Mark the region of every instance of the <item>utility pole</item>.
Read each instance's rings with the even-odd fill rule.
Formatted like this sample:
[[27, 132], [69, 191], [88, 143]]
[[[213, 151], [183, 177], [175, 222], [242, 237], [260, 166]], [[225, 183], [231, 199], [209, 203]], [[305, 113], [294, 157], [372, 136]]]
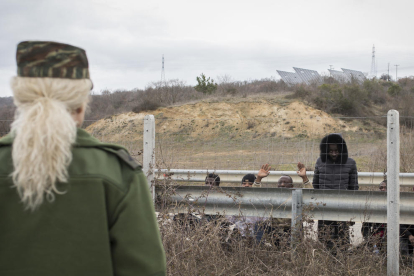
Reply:
[[[333, 70], [333, 68], [334, 70], [333, 65], [328, 65], [330, 66], [330, 70]], [[332, 76], [332, 75], [331, 71], [329, 71], [330, 75], [331, 78]]]
[[389, 70], [390, 64], [388, 61], [388, 70], [387, 81], [390, 81], [390, 76], [389, 73], [390, 75]]
[[397, 69], [399, 65], [393, 65], [396, 66], [396, 81], [398, 81], [397, 71], [399, 71]]
[[165, 78], [164, 63], [164, 53], [162, 56], [162, 68], [161, 79], [161, 83], [164, 84], [165, 84]]
[[372, 77], [372, 78], [377, 76], [377, 72], [375, 53], [375, 45], [373, 45], [372, 50], [372, 61], [371, 66], [370, 77]]

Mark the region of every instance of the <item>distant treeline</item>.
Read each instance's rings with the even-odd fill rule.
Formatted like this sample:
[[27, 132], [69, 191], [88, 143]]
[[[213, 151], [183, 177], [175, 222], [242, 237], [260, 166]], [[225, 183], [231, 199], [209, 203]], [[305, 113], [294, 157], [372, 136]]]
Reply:
[[[166, 82], [154, 82], [144, 89], [104, 91], [100, 94], [92, 93], [89, 111], [86, 116], [85, 120], [98, 120], [118, 113], [149, 111], [161, 107], [200, 101], [207, 98], [245, 97], [263, 94], [273, 94], [277, 95], [286, 94], [287, 98], [296, 99], [328, 113], [339, 114], [347, 116], [368, 116], [384, 114], [390, 109], [395, 109], [400, 112], [400, 116], [410, 121], [410, 117], [414, 117], [414, 77], [401, 78], [396, 82], [379, 79], [367, 80], [363, 83], [341, 83], [330, 77], [324, 77], [324, 83], [320, 84], [289, 86], [281, 80], [267, 79], [244, 81], [233, 81], [229, 75], [218, 77], [217, 89], [213, 93], [209, 94], [196, 91], [194, 87], [188, 85], [184, 82], [179, 80], [170, 80]], [[0, 98], [0, 120], [12, 120], [15, 110], [12, 97]]]

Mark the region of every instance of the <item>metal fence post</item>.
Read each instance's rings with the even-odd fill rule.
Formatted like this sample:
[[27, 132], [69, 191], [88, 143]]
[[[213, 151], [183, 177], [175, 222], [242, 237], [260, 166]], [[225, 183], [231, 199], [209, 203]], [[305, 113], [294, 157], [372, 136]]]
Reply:
[[292, 192], [292, 210], [291, 231], [291, 245], [292, 249], [296, 249], [297, 245], [300, 241], [302, 226], [302, 206], [303, 196], [302, 189], [293, 189]]
[[400, 198], [399, 173], [400, 167], [400, 149], [399, 112], [395, 110], [389, 110], [387, 116], [387, 256], [387, 276], [395, 276], [399, 275], [399, 246]]
[[148, 183], [150, 190], [152, 194], [153, 202], [155, 198], [155, 186], [153, 185], [154, 177], [155, 155], [155, 119], [153, 115], [146, 115], [144, 119], [144, 123], [143, 146], [143, 171], [147, 178]]

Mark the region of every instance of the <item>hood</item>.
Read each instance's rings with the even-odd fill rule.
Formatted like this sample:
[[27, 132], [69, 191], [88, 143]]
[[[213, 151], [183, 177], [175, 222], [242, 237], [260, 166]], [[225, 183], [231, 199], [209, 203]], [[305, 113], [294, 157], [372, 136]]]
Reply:
[[329, 148], [329, 144], [337, 144], [338, 149], [339, 153], [338, 159], [337, 159], [340, 164], [344, 164], [347, 162], [348, 158], [348, 152], [346, 143], [341, 134], [335, 133], [327, 135], [323, 138], [320, 144], [320, 157], [322, 162], [325, 163], [329, 157], [328, 154]]

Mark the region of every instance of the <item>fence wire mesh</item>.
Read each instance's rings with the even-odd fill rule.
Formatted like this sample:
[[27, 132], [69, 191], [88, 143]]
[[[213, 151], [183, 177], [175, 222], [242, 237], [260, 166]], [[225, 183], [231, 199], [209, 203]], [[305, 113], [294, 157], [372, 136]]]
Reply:
[[161, 168], [202, 169], [211, 171], [220, 170], [259, 170], [262, 165], [268, 163], [276, 171], [296, 171], [298, 162], [303, 163], [308, 171], [314, 171], [316, 161], [320, 155], [320, 147], [321, 139], [326, 135], [332, 133], [338, 133], [342, 135], [348, 145], [349, 157], [353, 158], [357, 164], [358, 171], [371, 172], [384, 172], [386, 168], [386, 118], [382, 116], [371, 118], [322, 118], [318, 116], [299, 117], [293, 118], [236, 118], [182, 119], [176, 120], [161, 118], [156, 119], [156, 158]]
[[[308, 172], [314, 172], [316, 161], [320, 155], [320, 144], [323, 137], [331, 133], [340, 133], [348, 146], [349, 157], [355, 160], [358, 172], [370, 172], [385, 173], [387, 165], [387, 147], [386, 116], [364, 117], [337, 117], [311, 116], [301, 115], [298, 110], [298, 117], [292, 118], [245, 118], [241, 116], [237, 118], [187, 118], [175, 119], [165, 118], [161, 113], [156, 116], [156, 167], [165, 169], [208, 170], [212, 172], [219, 170], [245, 170], [258, 171], [263, 164], [269, 163], [273, 171], [296, 171], [298, 162], [304, 163]], [[143, 115], [132, 118], [120, 115], [111, 117], [100, 121], [86, 121], [83, 126], [101, 141], [115, 143], [125, 146], [138, 162], [142, 162], [142, 141]], [[401, 151], [400, 172], [405, 173], [414, 172], [413, 139], [413, 118], [401, 117]], [[402, 177], [400, 181], [402, 191], [407, 192], [412, 191], [411, 179]], [[378, 189], [378, 187], [361, 186], [360, 189]], [[220, 185], [234, 186], [236, 184], [224, 182]]]

